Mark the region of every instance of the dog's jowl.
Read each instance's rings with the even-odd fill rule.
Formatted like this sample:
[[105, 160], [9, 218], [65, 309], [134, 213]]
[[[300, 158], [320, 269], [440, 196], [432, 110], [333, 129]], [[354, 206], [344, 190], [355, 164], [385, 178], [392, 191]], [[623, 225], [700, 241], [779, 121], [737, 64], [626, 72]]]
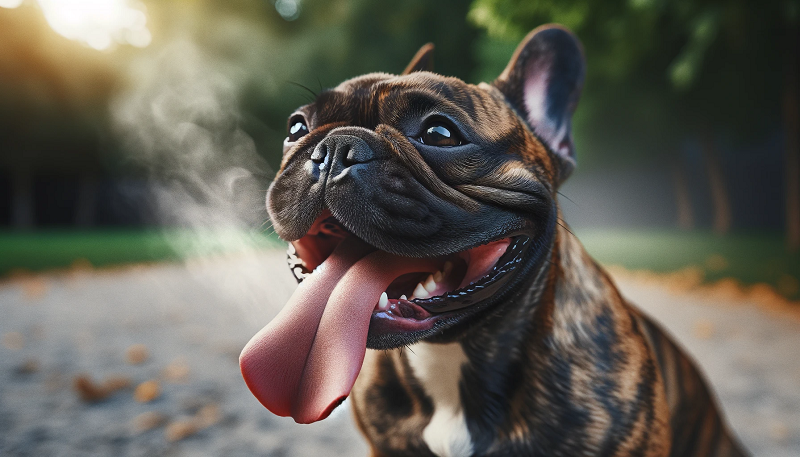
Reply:
[[578, 39], [561, 27], [549, 26], [534, 30], [520, 45], [503, 73], [491, 84], [472, 85], [431, 72], [432, 46], [423, 47], [401, 76], [379, 73], [357, 77], [324, 92], [290, 116], [281, 169], [268, 192], [267, 205], [277, 233], [289, 242], [289, 263], [300, 284], [282, 312], [249, 342], [240, 359], [243, 375], [254, 396], [272, 412], [305, 423], [321, 420], [350, 395], [358, 424], [376, 456], [727, 456], [744, 455], [721, 417], [713, 396], [693, 364], [655, 324], [622, 298], [607, 274], [586, 254], [578, 240], [560, 224], [556, 192], [576, 165], [570, 125], [584, 79], [584, 60]]

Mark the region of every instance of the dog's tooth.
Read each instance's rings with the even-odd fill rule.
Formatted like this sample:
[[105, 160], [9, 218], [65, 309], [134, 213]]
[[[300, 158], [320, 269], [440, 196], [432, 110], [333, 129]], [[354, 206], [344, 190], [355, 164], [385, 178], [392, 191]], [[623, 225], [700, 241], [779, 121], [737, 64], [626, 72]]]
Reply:
[[383, 292], [380, 297], [379, 299], [378, 306], [380, 310], [386, 310], [388, 307], [388, 296], [386, 292]]
[[429, 275], [425, 281], [423, 285], [423, 286], [426, 290], [426, 291], [430, 293], [436, 290], [437, 286], [436, 282], [432, 275]]
[[402, 295], [401, 295], [400, 299], [404, 300], [408, 300], [407, 296], [404, 294]]
[[445, 262], [443, 268], [443, 276], [448, 276], [449, 274], [452, 270], [453, 266], [452, 262], [448, 260], [448, 261]]
[[425, 289], [421, 283], [418, 283], [411, 297], [412, 301], [415, 298], [428, 298], [429, 294], [427, 290]]
[[438, 283], [439, 282], [441, 282], [444, 276], [443, 272], [441, 271], [437, 271], [433, 276], [433, 280]]

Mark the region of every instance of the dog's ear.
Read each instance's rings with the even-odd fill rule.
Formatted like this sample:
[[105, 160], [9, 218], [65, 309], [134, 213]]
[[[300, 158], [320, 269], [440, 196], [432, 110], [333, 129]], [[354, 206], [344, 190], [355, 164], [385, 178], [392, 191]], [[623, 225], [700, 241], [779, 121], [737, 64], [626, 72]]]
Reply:
[[404, 75], [419, 71], [433, 71], [433, 55], [434, 47], [433, 43], [427, 43], [421, 47], [401, 74]]
[[527, 123], [531, 129], [555, 154], [559, 164], [559, 181], [563, 182], [574, 169], [576, 162], [571, 130], [571, 117], [577, 106], [585, 75], [585, 62], [581, 43], [569, 30], [557, 25], [545, 25], [534, 30], [520, 43], [506, 68], [493, 84], [503, 93], [510, 104]]

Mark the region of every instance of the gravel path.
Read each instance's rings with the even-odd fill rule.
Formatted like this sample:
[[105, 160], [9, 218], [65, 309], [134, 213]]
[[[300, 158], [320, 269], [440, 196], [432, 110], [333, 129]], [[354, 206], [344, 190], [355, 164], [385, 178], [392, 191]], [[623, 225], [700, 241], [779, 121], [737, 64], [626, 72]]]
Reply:
[[[253, 456], [366, 456], [366, 446], [356, 430], [347, 408], [339, 408], [329, 420], [303, 427], [288, 419], [271, 416], [248, 392], [238, 372], [237, 356], [246, 341], [278, 311], [294, 287], [280, 252], [267, 252], [262, 254], [194, 261], [184, 265], [154, 265], [95, 271], [82, 269], [10, 280], [0, 286], [0, 456]], [[627, 279], [619, 280], [623, 293], [663, 323], [698, 359], [715, 386], [733, 427], [756, 456], [800, 456], [800, 319], [797, 314], [768, 311], [752, 303], [723, 303], [698, 296], [675, 296], [663, 288]]]

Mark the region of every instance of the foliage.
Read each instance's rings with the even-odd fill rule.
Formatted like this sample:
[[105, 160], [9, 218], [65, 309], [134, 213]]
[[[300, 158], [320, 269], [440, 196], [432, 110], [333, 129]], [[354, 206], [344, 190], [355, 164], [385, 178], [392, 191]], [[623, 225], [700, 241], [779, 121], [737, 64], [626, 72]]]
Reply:
[[[597, 155], [605, 161], [617, 158], [625, 162], [669, 156], [685, 137], [707, 129], [719, 130], [743, 136], [762, 136], [779, 122], [781, 89], [783, 81], [782, 69], [787, 49], [786, 43], [792, 28], [797, 26], [799, 2], [795, 0], [763, 2], [752, 0], [542, 0], [534, 2], [523, 0], [474, 0], [469, 18], [487, 31], [486, 41], [516, 42], [534, 27], [550, 22], [561, 23], [574, 31], [584, 44], [588, 67], [584, 104], [575, 122], [579, 154]], [[600, 120], [600, 125], [588, 125], [587, 119]]]
[[345, 80], [369, 72], [399, 73], [422, 45], [430, 41], [436, 44], [435, 63], [436, 71], [448, 75], [467, 78], [474, 72], [473, 44], [478, 36], [478, 30], [467, 22], [468, 3], [457, 0], [431, 2], [423, 0], [408, 0], [400, 2], [376, 2], [365, 0], [308, 0], [301, 3], [301, 10], [296, 20], [287, 22], [273, 11], [268, 17], [265, 26], [275, 37], [273, 44], [273, 66], [288, 67], [276, 87], [268, 88], [255, 81], [247, 90], [243, 99], [245, 108], [264, 129], [256, 136], [274, 147], [264, 153], [271, 164], [277, 165], [287, 117], [296, 107], [309, 101], [308, 91], [296, 85], [305, 86], [313, 92], [332, 87]]

